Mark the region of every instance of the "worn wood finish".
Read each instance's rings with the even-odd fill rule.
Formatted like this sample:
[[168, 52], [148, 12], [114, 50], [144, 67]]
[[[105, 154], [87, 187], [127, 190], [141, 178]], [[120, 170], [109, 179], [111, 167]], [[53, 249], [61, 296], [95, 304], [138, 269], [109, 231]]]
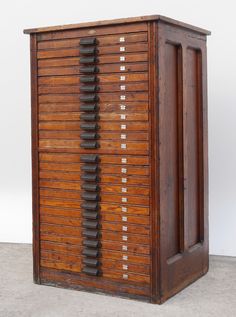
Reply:
[[[31, 36], [32, 127], [33, 209], [33, 234], [34, 282], [39, 283], [105, 293], [157, 303], [161, 303], [207, 272], [208, 268], [208, 190], [206, 62], [206, 36], [208, 31], [161, 16], [142, 17], [26, 30]], [[97, 131], [99, 148], [81, 148], [84, 118], [81, 109], [81, 96], [92, 93], [81, 91], [82, 77], [86, 76], [81, 68], [83, 54], [80, 53], [80, 41], [87, 37], [96, 37], [97, 58], [98, 112], [99, 118]], [[83, 272], [85, 226], [95, 225], [95, 220], [85, 223], [83, 202], [90, 203], [85, 208], [95, 208], [94, 199], [98, 200], [98, 246], [99, 276], [90, 276]], [[98, 195], [84, 189], [84, 167], [89, 168], [82, 160], [84, 154], [98, 155], [97, 182]]]

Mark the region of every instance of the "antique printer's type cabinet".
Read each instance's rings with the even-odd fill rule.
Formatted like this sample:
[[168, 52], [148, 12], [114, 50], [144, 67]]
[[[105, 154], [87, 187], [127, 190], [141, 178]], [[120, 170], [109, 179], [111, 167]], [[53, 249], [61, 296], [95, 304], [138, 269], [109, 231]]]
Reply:
[[161, 303], [206, 273], [208, 269], [208, 172], [207, 141], [206, 42], [208, 31], [158, 15], [151, 16], [24, 30], [30, 35], [31, 53], [32, 121], [33, 210], [33, 235], [34, 279], [35, 283], [110, 294], [157, 303]]

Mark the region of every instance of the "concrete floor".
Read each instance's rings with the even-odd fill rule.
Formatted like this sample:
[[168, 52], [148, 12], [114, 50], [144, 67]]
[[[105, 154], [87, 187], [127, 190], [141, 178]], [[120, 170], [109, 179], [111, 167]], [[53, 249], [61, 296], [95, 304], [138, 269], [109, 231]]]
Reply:
[[67, 290], [47, 286], [35, 285], [32, 281], [32, 268], [31, 245], [21, 244], [10, 244], [2, 243], [0, 246], [0, 317], [91, 317], [95, 316], [98, 317], [127, 317], [141, 317], [150, 316], [160, 317], [164, 316], [169, 317], [206, 317], [211, 316], [232, 317], [236, 317], [236, 258], [211, 256], [211, 261], [210, 270], [208, 274], [162, 305], [155, 305], [129, 300], [77, 291]]

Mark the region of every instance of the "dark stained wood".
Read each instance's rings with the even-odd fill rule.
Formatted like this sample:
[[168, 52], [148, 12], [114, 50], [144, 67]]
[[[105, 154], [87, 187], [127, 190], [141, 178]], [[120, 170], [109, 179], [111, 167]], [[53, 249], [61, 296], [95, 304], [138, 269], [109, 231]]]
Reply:
[[[105, 293], [148, 301], [154, 303], [161, 303], [207, 272], [208, 268], [208, 189], [206, 55], [206, 36], [208, 31], [164, 17], [152, 16], [25, 30], [31, 37], [32, 128], [33, 210], [33, 234], [34, 282], [39, 283]], [[83, 208], [82, 168], [84, 164], [81, 159], [83, 154], [98, 154], [99, 198], [98, 226], [100, 247], [99, 256], [101, 273], [97, 277], [89, 276], [82, 272], [83, 264], [84, 219]], [[80, 148], [83, 119], [81, 115], [81, 81], [80, 40], [85, 37], [97, 37], [98, 54], [97, 67], [99, 107], [99, 148], [91, 149]]]
[[33, 232], [33, 277], [35, 283], [40, 283], [40, 229], [39, 206], [39, 174], [38, 139], [38, 98], [37, 67], [37, 62], [36, 58], [37, 52], [37, 44], [36, 35], [32, 35], [30, 39], [30, 45], [31, 67], [31, 123], [32, 161], [32, 192]]

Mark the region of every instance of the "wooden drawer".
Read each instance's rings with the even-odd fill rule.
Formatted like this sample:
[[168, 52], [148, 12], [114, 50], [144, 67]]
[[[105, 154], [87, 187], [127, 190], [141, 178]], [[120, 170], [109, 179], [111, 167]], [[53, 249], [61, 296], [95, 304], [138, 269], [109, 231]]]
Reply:
[[[126, 191], [123, 190], [124, 186], [120, 185], [115, 185], [111, 184], [105, 185], [107, 184], [103, 184], [98, 187], [102, 188], [100, 190], [100, 194], [103, 195], [103, 193], [114, 193], [121, 194], [125, 192], [127, 196], [128, 195], [136, 195], [149, 196], [150, 191], [148, 187], [143, 187], [125, 186], [126, 190]], [[41, 179], [39, 184], [41, 188], [48, 188], [57, 189], [70, 190], [83, 191], [82, 186], [80, 182], [69, 182], [57, 181], [49, 179]]]
[[[62, 209], [61, 212], [56, 208], [41, 207], [40, 210], [41, 220], [46, 223], [55, 223], [67, 225], [75, 225], [73, 226], [81, 225], [81, 221], [82, 217], [81, 214], [81, 210], [74, 211], [73, 214], [70, 210]], [[103, 221], [108, 222], [117, 222], [125, 224], [123, 225], [130, 224], [145, 225], [149, 225], [150, 221], [149, 216], [129, 214], [125, 213], [121, 214], [114, 214], [109, 212], [99, 211], [100, 215], [99, 219], [103, 222]], [[124, 222], [124, 217], [126, 218]]]
[[[112, 140], [119, 141], [125, 137], [125, 140], [130, 141], [147, 141], [149, 137], [148, 133], [147, 132], [135, 133], [131, 133], [125, 134], [117, 132], [110, 132], [112, 133], [106, 132], [98, 132], [99, 136], [99, 140]], [[82, 131], [53, 131], [41, 130], [39, 134], [39, 138], [42, 139], [62, 139], [66, 140], [67, 139], [75, 139], [75, 140], [80, 138]]]
[[[74, 154], [70, 153], [66, 154], [62, 153], [45, 153], [43, 152], [39, 154], [39, 158], [41, 162], [68, 163], [76, 163], [80, 162], [80, 154]], [[131, 156], [125, 156], [125, 164], [128, 165], [141, 165], [141, 166], [145, 165], [149, 165], [149, 157], [145, 156], [135, 156], [129, 155]], [[119, 165], [124, 162], [122, 161], [124, 158], [123, 156], [115, 155], [105, 155], [101, 154], [103, 155], [99, 155], [99, 162], [101, 162], [101, 164], [117, 164]]]
[[[100, 112], [99, 114], [99, 118], [98, 125], [100, 121], [104, 121], [108, 122], [113, 121], [120, 121], [124, 117], [123, 122], [132, 121], [142, 121], [140, 120], [147, 121], [148, 119], [148, 112], [144, 113], [132, 112], [125, 111], [125, 114], [121, 112], [116, 113], [110, 112]], [[42, 121], [80, 121], [81, 116], [81, 112], [55, 112], [57, 113], [51, 112], [40, 112], [39, 115], [39, 119]]]
[[[78, 254], [81, 250], [82, 242], [82, 237], [70, 237], [62, 235], [58, 235], [47, 233], [41, 232], [41, 240], [40, 244], [42, 249], [47, 250], [51, 250], [51, 243], [57, 243], [58, 246], [56, 250], [64, 252], [74, 253]], [[142, 254], [147, 256], [150, 255], [150, 247], [149, 245], [130, 243], [125, 242], [128, 247], [129, 254], [130, 253], [138, 254], [142, 255]], [[123, 243], [118, 241], [106, 240], [105, 239], [108, 234], [109, 237], [109, 234], [103, 231], [102, 240], [101, 240], [103, 250], [108, 250], [121, 251]], [[138, 236], [140, 240], [144, 236]], [[146, 236], [145, 237], [147, 240]]]
[[[38, 50], [52, 49], [69, 48], [75, 47], [76, 48], [79, 46], [80, 42], [80, 37], [73, 39], [67, 39], [40, 41], [38, 44]], [[96, 36], [97, 39], [99, 43], [99, 47], [103, 46], [110, 45], [120, 44], [120, 36], [122, 36], [118, 34], [116, 35]], [[125, 44], [129, 43], [146, 42], [147, 42], [147, 32], [140, 32], [138, 33], [130, 33], [126, 34], [124, 38]]]
[[[101, 64], [101, 66], [98, 62], [98, 79], [100, 76], [100, 74], [120, 73], [137, 72], [147, 72], [148, 70], [148, 63], [146, 62], [141, 62], [139, 63], [127, 63], [121, 66], [121, 63], [117, 64], [114, 63], [109, 65]], [[69, 66], [65, 67], [53, 67], [39, 68], [38, 75], [41, 76], [55, 76], [62, 75], [66, 76], [67, 75], [82, 75], [84, 74], [80, 72], [80, 66]]]
[[[100, 211], [102, 214], [105, 213], [111, 213], [115, 215], [120, 215], [121, 213], [126, 214], [128, 215], [126, 216], [133, 215], [140, 215], [145, 216], [149, 215], [149, 207], [141, 206], [126, 206], [125, 209], [125, 213], [122, 209], [122, 206], [118, 204], [105, 203], [101, 203], [100, 206]], [[54, 206], [48, 206], [42, 202], [41, 201], [40, 212], [41, 213], [61, 216], [65, 216], [70, 215], [70, 217], [80, 217], [80, 208], [62, 208]]]
[[[42, 94], [52, 94], [59, 93], [70, 94], [74, 94], [79, 92], [79, 85], [61, 85], [55, 86], [43, 85], [39, 87], [39, 93]], [[124, 87], [125, 85], [125, 90], [126, 92], [130, 92], [135, 91], [133, 92], [147, 91], [148, 89], [148, 83], [146, 82], [139, 82], [135, 83], [130, 83], [123, 85]], [[122, 91], [122, 86], [120, 83], [117, 82], [113, 84], [105, 83], [107, 84], [99, 84], [99, 93], [109, 93], [112, 91], [116, 92], [115, 91], [119, 92]], [[99, 106], [101, 112], [102, 112], [101, 103], [100, 101]], [[49, 110], [45, 107], [43, 111], [47, 111]]]
[[[106, 183], [110, 183], [132, 185], [141, 185], [145, 186], [150, 184], [150, 182], [149, 178], [145, 176], [141, 176], [125, 175], [123, 177], [120, 175], [108, 175], [101, 174], [100, 177], [100, 184]], [[40, 178], [47, 179], [63, 180], [67, 180], [74, 181], [72, 180], [79, 181], [80, 179], [80, 174], [75, 172], [71, 173], [66, 172], [54, 171], [40, 171]]]
[[[80, 55], [79, 53], [79, 49], [77, 48], [71, 48], [65, 49], [67, 48], [63, 49], [51, 49], [38, 51], [37, 56], [38, 59], [59, 58], [58, 57], [76, 57]], [[147, 52], [148, 48], [148, 44], [140, 42], [141, 43], [133, 43], [121, 45], [125, 48], [125, 50], [122, 54], [126, 53], [135, 52]], [[120, 45], [102, 46], [98, 46], [99, 54], [99, 58], [101, 55], [108, 54], [120, 54]]]
[[[126, 82], [124, 83], [135, 82], [139, 82], [148, 81], [148, 74], [147, 72], [141, 73], [136, 72], [138, 73], [132, 73], [123, 75], [115, 73], [116, 74], [99, 74], [99, 83], [104, 84], [102, 83], [107, 83], [109, 84], [114, 82], [115, 83], [120, 82], [118, 83]], [[56, 86], [59, 85], [75, 85], [80, 84], [80, 77], [78, 76], [47, 76], [43, 77], [38, 77], [38, 82], [39, 86], [44, 85]]]
[[[76, 112], [80, 111], [80, 103], [41, 103], [43, 104], [39, 104], [39, 112]], [[147, 112], [149, 108], [148, 103], [149, 102], [142, 101], [138, 101], [136, 102], [125, 102], [125, 108], [126, 112]], [[115, 102], [114, 101], [107, 103], [103, 103], [99, 102], [99, 108], [101, 113], [105, 112], [109, 112], [120, 111], [121, 109], [121, 103], [117, 101]], [[58, 86], [55, 88], [60, 89]], [[48, 89], [54, 89], [52, 88], [54, 87], [50, 88]], [[44, 88], [44, 86], [41, 87]], [[69, 87], [71, 86], [66, 86]]]
[[[38, 60], [38, 67], [41, 68], [49, 67], [70, 66], [78, 66], [80, 63], [80, 58], [78, 57], [66, 57], [64, 58], [42, 59]], [[143, 62], [147, 62], [148, 60], [148, 53], [146, 52], [142, 52], [140, 53], [127, 53], [123, 54], [125, 57], [124, 61], [123, 59], [122, 59], [122, 63]], [[104, 64], [108, 64], [119, 63], [121, 60], [120, 58], [121, 54], [114, 54], [110, 55], [103, 55], [99, 57], [99, 65]], [[46, 43], [40, 42], [43, 44], [50, 44], [50, 42], [44, 42]], [[58, 41], [58, 43], [62, 43], [64, 41]]]
[[[78, 94], [48, 94], [46, 95], [39, 95], [39, 103], [48, 103], [67, 102], [79, 102], [80, 100], [80, 95]], [[148, 93], [142, 92], [138, 93], [125, 93], [126, 101], [130, 102], [139, 101], [148, 101]], [[99, 99], [101, 102], [118, 101], [122, 103], [121, 97], [121, 93], [109, 93], [105, 94], [99, 93]], [[46, 119], [50, 121], [50, 118]]]

